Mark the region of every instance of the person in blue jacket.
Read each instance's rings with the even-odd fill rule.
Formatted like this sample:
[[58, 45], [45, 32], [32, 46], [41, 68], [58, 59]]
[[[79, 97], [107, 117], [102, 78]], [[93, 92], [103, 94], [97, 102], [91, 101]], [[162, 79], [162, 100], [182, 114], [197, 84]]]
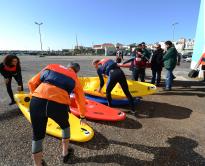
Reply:
[[103, 76], [104, 75], [108, 76], [108, 80], [106, 90], [106, 95], [108, 103], [108, 106], [112, 106], [112, 101], [111, 92], [112, 90], [118, 82], [121, 86], [123, 91], [127, 97], [129, 101], [131, 108], [131, 112], [132, 114], [136, 114], [134, 102], [134, 100], [132, 96], [129, 91], [128, 86], [124, 72], [118, 67], [117, 63], [110, 59], [107, 58], [100, 60], [94, 60], [92, 63], [92, 65], [96, 68], [100, 81], [100, 86], [98, 90], [100, 93], [104, 85], [104, 81]]

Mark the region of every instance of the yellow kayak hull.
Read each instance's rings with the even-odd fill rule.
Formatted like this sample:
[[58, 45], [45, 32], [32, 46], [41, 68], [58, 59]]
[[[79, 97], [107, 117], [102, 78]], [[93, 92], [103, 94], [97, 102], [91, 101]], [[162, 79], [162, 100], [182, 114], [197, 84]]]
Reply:
[[[94, 132], [92, 128], [87, 125], [81, 125], [80, 123], [80, 119], [78, 118], [74, 115], [70, 113], [69, 114], [70, 132], [71, 135], [70, 140], [72, 141], [81, 142], [85, 142], [91, 140], [94, 135]], [[29, 110], [30, 99], [30, 95], [28, 94], [23, 93], [19, 93], [14, 95], [15, 100], [18, 106], [23, 114], [29, 122], [31, 122]], [[60, 138], [62, 138], [62, 131], [60, 127], [56, 122], [49, 118], [48, 119], [46, 131], [47, 134]], [[28, 99], [28, 101], [25, 100]]]
[[[108, 79], [109, 78], [104, 78], [105, 84], [102, 89], [102, 91], [101, 93], [97, 92], [97, 90], [100, 86], [100, 81], [98, 77], [79, 77], [81, 84], [83, 87], [84, 92], [87, 94], [100, 97], [106, 97], [106, 86]], [[156, 93], [157, 89], [155, 85], [148, 83], [135, 81], [131, 80], [127, 80], [128, 85], [129, 89], [130, 92], [133, 97], [139, 97], [149, 95]], [[111, 93], [113, 99], [119, 99], [126, 98], [126, 97], [120, 85], [118, 83], [114, 88]]]

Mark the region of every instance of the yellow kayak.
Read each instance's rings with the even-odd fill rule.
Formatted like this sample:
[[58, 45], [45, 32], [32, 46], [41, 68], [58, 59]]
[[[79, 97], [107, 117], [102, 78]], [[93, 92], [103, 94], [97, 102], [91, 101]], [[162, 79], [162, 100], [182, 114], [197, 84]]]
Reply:
[[[90, 140], [94, 136], [94, 132], [92, 128], [87, 125], [81, 125], [80, 123], [80, 119], [78, 118], [74, 115], [70, 113], [69, 114], [69, 119], [71, 136], [70, 139], [72, 141], [81, 142], [85, 142]], [[30, 117], [29, 109], [30, 99], [30, 95], [28, 94], [23, 93], [19, 93], [14, 95], [16, 103], [28, 121], [31, 122]], [[46, 131], [47, 134], [60, 138], [62, 138], [62, 131], [60, 127], [56, 122], [49, 118], [48, 119]]]
[[[97, 88], [98, 89], [100, 85], [100, 81], [98, 77], [79, 77], [81, 84], [83, 87], [84, 92], [87, 94], [100, 97], [106, 97], [106, 87], [107, 79], [109, 78], [104, 78], [105, 84], [103, 88], [101, 93], [97, 92]], [[133, 97], [139, 97], [154, 94], [152, 93], [156, 93], [157, 89], [155, 85], [148, 83], [135, 81], [131, 80], [127, 80], [129, 90]], [[118, 83], [114, 88], [111, 93], [113, 99], [119, 99], [126, 98], [126, 97], [120, 85]]]

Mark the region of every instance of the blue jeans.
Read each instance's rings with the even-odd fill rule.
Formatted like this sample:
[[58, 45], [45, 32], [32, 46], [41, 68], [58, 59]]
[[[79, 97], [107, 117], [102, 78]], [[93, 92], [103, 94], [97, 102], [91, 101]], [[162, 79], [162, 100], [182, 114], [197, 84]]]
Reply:
[[173, 78], [173, 69], [166, 69], [166, 74], [165, 87], [167, 89], [171, 89], [172, 88]]

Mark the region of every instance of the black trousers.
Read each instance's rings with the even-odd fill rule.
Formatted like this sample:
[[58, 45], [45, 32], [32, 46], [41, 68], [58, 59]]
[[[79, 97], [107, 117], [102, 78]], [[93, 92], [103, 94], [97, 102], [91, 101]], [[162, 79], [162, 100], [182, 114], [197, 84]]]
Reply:
[[[152, 78], [151, 83], [154, 84], [155, 84], [155, 81], [156, 83], [158, 85], [159, 85], [161, 80], [161, 71], [163, 70], [160, 69], [156, 70], [158, 69], [153, 69], [152, 72]], [[157, 82], [156, 82], [156, 78], [157, 78]]]
[[37, 141], [43, 139], [45, 136], [46, 129], [48, 118], [49, 117], [52, 119], [63, 129], [70, 127], [68, 120], [69, 116], [68, 114], [69, 110], [69, 106], [67, 105], [61, 104], [56, 102], [50, 101], [46, 99], [36, 98], [38, 97], [32, 97], [30, 104], [30, 111], [31, 121], [33, 129], [33, 140]]
[[13, 76], [16, 81], [19, 87], [20, 85], [22, 87], [21, 90], [22, 92], [23, 90], [23, 86], [22, 77], [20, 74], [15, 74], [17, 75], [13, 75], [10, 77], [8, 77], [9, 80], [7, 84], [6, 85], [7, 91], [12, 101], [14, 101], [14, 98], [12, 89], [11, 85], [12, 79]]
[[136, 81], [138, 81], [139, 76], [141, 81], [141, 82], [145, 82], [145, 68], [138, 68], [134, 67], [132, 70], [132, 79]]
[[110, 72], [107, 84], [106, 92], [106, 96], [108, 101], [108, 105], [111, 106], [112, 99], [111, 94], [112, 89], [114, 88], [117, 83], [119, 83], [121, 86], [124, 93], [128, 99], [132, 110], [135, 110], [134, 101], [132, 95], [130, 94], [128, 86], [124, 72], [119, 68], [115, 68], [117, 69], [112, 69]]

